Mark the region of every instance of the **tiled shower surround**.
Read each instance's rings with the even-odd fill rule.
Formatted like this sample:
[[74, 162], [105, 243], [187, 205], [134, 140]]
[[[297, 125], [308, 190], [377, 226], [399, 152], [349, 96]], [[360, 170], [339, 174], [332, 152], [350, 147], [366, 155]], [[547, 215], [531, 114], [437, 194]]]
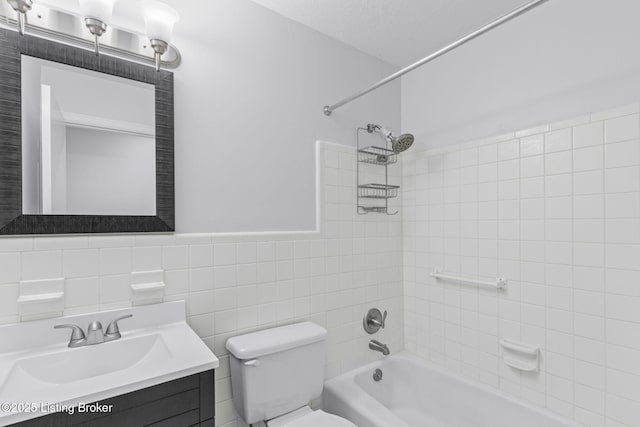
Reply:
[[[228, 356], [224, 344], [228, 337], [253, 330], [311, 319], [329, 330], [327, 375], [332, 376], [381, 357], [366, 346], [371, 337], [362, 330], [362, 318], [368, 309], [374, 307], [389, 311], [387, 328], [375, 335], [395, 352], [403, 349], [402, 250], [401, 216], [358, 215], [355, 210], [355, 149], [328, 143], [318, 143], [320, 182], [320, 232], [292, 233], [269, 233], [148, 235], [0, 238], [0, 322], [7, 323], [19, 321], [17, 301], [20, 280], [65, 278], [65, 315], [131, 306], [130, 273], [141, 271], [163, 270], [166, 287], [164, 300], [186, 300], [189, 323], [220, 359], [220, 368], [216, 372], [216, 424], [227, 426], [243, 425], [237, 418], [231, 399]], [[400, 180], [400, 164], [390, 171]]]
[[[590, 426], [640, 426], [640, 114], [635, 105], [438, 150], [403, 155], [405, 338], [407, 349], [450, 370]], [[508, 338], [541, 347], [541, 373], [520, 373], [503, 364], [499, 339]], [[504, 291], [437, 281], [428, 275], [434, 269], [477, 278], [507, 277], [509, 287]]]

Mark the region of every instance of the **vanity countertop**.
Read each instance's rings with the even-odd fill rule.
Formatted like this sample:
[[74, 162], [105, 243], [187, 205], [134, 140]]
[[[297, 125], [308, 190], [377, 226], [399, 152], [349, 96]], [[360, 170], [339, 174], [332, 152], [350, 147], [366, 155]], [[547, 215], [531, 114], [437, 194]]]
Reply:
[[[44, 415], [55, 408], [75, 407], [81, 404], [95, 402], [205, 371], [216, 369], [219, 365], [218, 359], [189, 326], [185, 319], [185, 306], [183, 301], [167, 303], [22, 323], [0, 327], [0, 425], [7, 425]], [[101, 322], [105, 328], [114, 318], [133, 313], [132, 318], [120, 322], [122, 338], [114, 341], [76, 348], [68, 348], [71, 331], [67, 329], [52, 329], [55, 324], [77, 324], [86, 330], [86, 325], [96, 320]]]

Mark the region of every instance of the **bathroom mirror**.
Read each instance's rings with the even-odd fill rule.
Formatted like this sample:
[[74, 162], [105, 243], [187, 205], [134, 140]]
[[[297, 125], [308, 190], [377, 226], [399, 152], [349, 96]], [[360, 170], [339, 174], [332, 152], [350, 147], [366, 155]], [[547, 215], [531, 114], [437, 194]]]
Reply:
[[21, 36], [9, 30], [0, 29], [0, 173], [0, 234], [59, 234], [82, 233], [161, 232], [174, 231], [173, 96], [173, 74], [166, 71], [156, 72], [153, 68], [68, 46], [29, 36]]
[[21, 59], [22, 133], [22, 201], [24, 214], [45, 215], [141, 215], [152, 216], [156, 215], [155, 138], [155, 89], [152, 85], [23, 55]]

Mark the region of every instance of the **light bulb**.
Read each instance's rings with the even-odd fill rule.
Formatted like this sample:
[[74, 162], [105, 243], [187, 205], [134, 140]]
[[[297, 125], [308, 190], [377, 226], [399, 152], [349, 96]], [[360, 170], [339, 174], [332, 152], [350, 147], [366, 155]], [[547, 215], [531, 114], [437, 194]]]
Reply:
[[147, 35], [151, 40], [156, 39], [169, 43], [171, 40], [175, 23], [179, 20], [179, 15], [176, 10], [161, 1], [153, 0], [145, 0], [143, 3], [143, 12]]
[[112, 17], [115, 0], [79, 0], [80, 11], [84, 18], [89, 18], [98, 20], [106, 24], [110, 23]]
[[153, 0], [143, 0], [143, 12], [147, 35], [150, 40], [150, 44], [154, 51], [156, 64], [156, 70], [160, 72], [161, 57], [167, 50], [173, 34], [173, 29], [175, 24], [179, 19], [179, 14], [171, 7], [161, 1]]

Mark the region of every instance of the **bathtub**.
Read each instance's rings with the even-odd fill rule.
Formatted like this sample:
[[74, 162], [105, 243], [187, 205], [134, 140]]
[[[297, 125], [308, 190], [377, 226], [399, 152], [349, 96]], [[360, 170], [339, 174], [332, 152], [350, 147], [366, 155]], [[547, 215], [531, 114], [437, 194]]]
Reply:
[[[410, 354], [400, 353], [339, 376], [326, 382], [323, 393], [323, 410], [348, 419], [360, 427], [566, 427], [578, 425], [547, 412], [509, 398], [491, 389], [447, 373]], [[381, 369], [383, 376], [379, 382], [374, 381], [373, 374], [376, 369]]]

